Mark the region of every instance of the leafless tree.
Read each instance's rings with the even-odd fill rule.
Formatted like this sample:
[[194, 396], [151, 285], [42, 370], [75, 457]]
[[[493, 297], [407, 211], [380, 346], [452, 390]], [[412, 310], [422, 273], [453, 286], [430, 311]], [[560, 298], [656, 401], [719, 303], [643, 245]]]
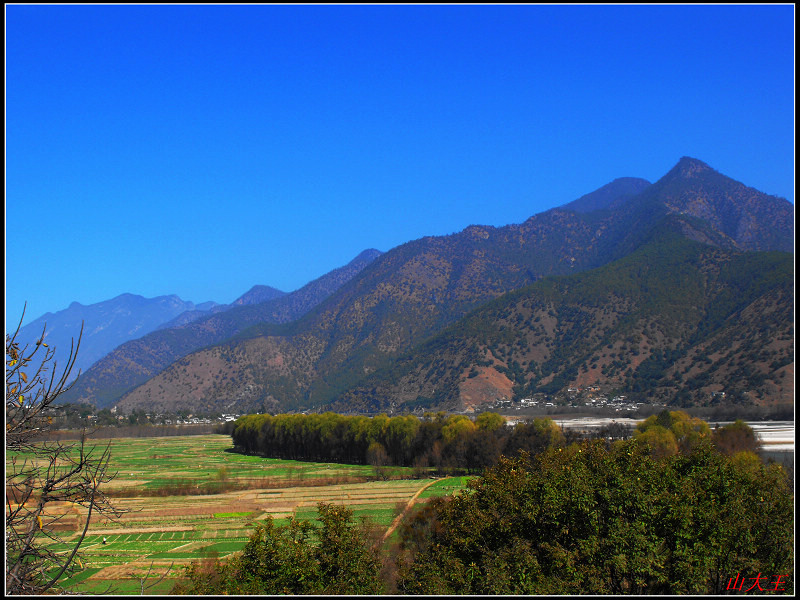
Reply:
[[[79, 442], [67, 443], [46, 439], [56, 398], [70, 387], [69, 379], [77, 354], [83, 329], [71, 347], [64, 370], [58, 371], [54, 350], [45, 343], [45, 329], [36, 343], [22, 346], [17, 340], [23, 318], [14, 333], [6, 339], [6, 594], [38, 594], [59, 589], [58, 582], [84, 566], [77, 552], [87, 534], [92, 514], [101, 513], [116, 519], [124, 512], [112, 506], [100, 487], [116, 476], [109, 470], [110, 444], [102, 448], [87, 446], [85, 433]], [[77, 524], [71, 525], [66, 521], [77, 513]], [[79, 506], [86, 510], [68, 510]]]

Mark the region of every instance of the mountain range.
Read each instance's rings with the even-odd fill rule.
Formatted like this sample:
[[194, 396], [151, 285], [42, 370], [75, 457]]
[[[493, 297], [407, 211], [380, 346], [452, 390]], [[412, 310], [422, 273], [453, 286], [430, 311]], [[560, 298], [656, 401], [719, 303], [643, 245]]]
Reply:
[[590, 385], [638, 397], [683, 404], [719, 401], [785, 403], [793, 400], [793, 285], [794, 207], [789, 201], [762, 193], [717, 172], [699, 160], [686, 157], [655, 183], [627, 176], [567, 204], [533, 216], [523, 223], [497, 227], [473, 225], [456, 234], [416, 239], [386, 252], [368, 251], [329, 280], [325, 276], [296, 292], [263, 298], [276, 290], [253, 290], [256, 303], [225, 308], [213, 307], [189, 323], [175, 323], [117, 347], [85, 372], [65, 399], [130, 410], [269, 411], [334, 408], [341, 412], [423, 408], [473, 409], [502, 397], [523, 397], [541, 393], [557, 396], [572, 388]]
[[80, 334], [80, 346], [73, 369], [73, 374], [77, 374], [79, 370], [85, 372], [90, 366], [124, 342], [147, 334], [165, 323], [185, 315], [203, 315], [221, 306], [214, 302], [206, 302], [197, 305], [190, 301], [185, 301], [174, 295], [152, 298], [126, 293], [109, 300], [87, 305], [74, 302], [66, 309], [53, 313], [47, 313], [20, 328], [16, 338], [24, 344], [31, 344], [42, 338], [55, 352], [55, 358], [59, 365], [65, 365], [73, 342], [77, 345]]
[[146, 381], [178, 359], [202, 347], [222, 341], [256, 323], [286, 323], [297, 319], [329, 296], [382, 253], [377, 250], [365, 250], [349, 263], [307, 284], [294, 292], [288, 294], [267, 286], [256, 286], [227, 307], [213, 306], [209, 311], [185, 313], [163, 327], [141, 337], [121, 344], [88, 369], [60, 399], [65, 402], [89, 402], [103, 408], [114, 404], [123, 393]]

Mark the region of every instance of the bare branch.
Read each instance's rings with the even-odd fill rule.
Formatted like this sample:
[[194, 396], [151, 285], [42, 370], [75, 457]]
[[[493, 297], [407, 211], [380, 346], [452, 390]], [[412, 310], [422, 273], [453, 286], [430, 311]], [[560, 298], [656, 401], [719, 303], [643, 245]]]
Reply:
[[169, 567], [166, 570], [158, 579], [146, 586], [145, 583], [148, 580], [153, 567], [154, 562], [152, 560], [144, 577], [140, 579], [141, 586], [140, 591], [141, 595], [144, 595], [145, 591], [151, 589], [157, 585], [166, 578], [166, 577], [171, 571], [174, 565], [174, 561], [170, 563]]
[[[85, 431], [79, 444], [66, 444], [46, 439], [51, 421], [47, 414], [48, 409], [55, 408], [56, 399], [73, 385], [68, 382], [77, 357], [83, 330], [82, 325], [77, 343], [73, 342], [63, 370], [58, 370], [54, 349], [44, 343], [46, 330], [31, 349], [28, 344], [21, 348], [17, 340], [21, 325], [22, 318], [13, 336], [6, 336], [6, 584], [6, 594], [39, 594], [55, 588], [60, 580], [74, 570], [79, 549], [88, 532], [92, 517], [96, 513], [116, 518], [125, 512], [112, 505], [99, 487], [117, 475], [110, 472], [111, 443], [101, 450], [87, 446]], [[68, 541], [61, 533], [66, 514], [54, 508], [65, 501], [88, 509], [78, 537], [69, 541], [70, 549], [66, 552], [54, 550]]]

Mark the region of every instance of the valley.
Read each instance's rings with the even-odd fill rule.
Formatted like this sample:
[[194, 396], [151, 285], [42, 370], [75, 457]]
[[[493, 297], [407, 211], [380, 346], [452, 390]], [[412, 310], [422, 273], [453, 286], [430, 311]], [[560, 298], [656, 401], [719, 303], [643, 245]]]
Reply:
[[[223, 559], [242, 549], [256, 524], [272, 517], [278, 525], [290, 519], [315, 520], [318, 502], [340, 503], [354, 510], [355, 516], [372, 524], [377, 536], [384, 536], [398, 516], [416, 501], [435, 496], [455, 493], [464, 487], [465, 477], [411, 479], [411, 468], [397, 468], [378, 479], [372, 466], [303, 462], [265, 458], [231, 453], [231, 437], [212, 434], [154, 438], [92, 439], [92, 445], [112, 444], [112, 467], [118, 474], [103, 490], [124, 513], [118, 520], [95, 515], [81, 549], [81, 568], [74, 578], [63, 580], [62, 585], [73, 593], [164, 594], [170, 591], [189, 563], [213, 557]], [[54, 504], [47, 511], [63, 515], [58, 526], [68, 548], [86, 511], [76, 505]]]
[[[228, 435], [209, 434], [146, 438], [93, 439], [91, 445], [112, 444], [113, 467], [118, 475], [103, 490], [125, 514], [115, 520], [96, 515], [81, 548], [81, 568], [75, 577], [65, 580], [62, 585], [73, 593], [168, 594], [183, 573], [184, 567], [195, 561], [228, 558], [243, 548], [256, 525], [271, 517], [278, 525], [290, 519], [313, 520], [317, 517], [317, 502], [340, 504], [352, 509], [356, 518], [366, 520], [388, 549], [401, 515], [428, 498], [457, 493], [464, 488], [468, 477], [460, 476], [414, 479], [410, 468], [386, 467], [379, 478], [373, 466], [306, 462], [258, 457], [231, 452], [231, 439]], [[762, 444], [762, 452], [777, 462], [793, 468], [794, 444], [794, 421], [777, 422], [749, 422]], [[632, 429], [640, 419], [603, 417], [569, 418], [555, 418], [560, 429], [586, 434], [613, 423]], [[58, 503], [47, 510], [63, 515], [58, 528], [68, 547], [71, 531], [79, 526], [82, 508]], [[714, 428], [728, 423], [710, 423]], [[510, 425], [515, 418], [506, 417]]]

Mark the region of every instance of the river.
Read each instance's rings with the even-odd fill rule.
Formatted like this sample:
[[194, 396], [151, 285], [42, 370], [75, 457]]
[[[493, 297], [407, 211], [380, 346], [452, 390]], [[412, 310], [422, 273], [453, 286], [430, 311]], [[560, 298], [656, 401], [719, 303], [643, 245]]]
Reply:
[[[747, 423], [754, 431], [762, 445], [763, 450], [774, 452], [794, 452], [795, 425], [793, 421], [755, 421]], [[568, 418], [554, 419], [559, 425], [565, 428], [572, 428], [589, 429], [617, 423], [633, 427], [643, 419], [619, 418], [583, 417], [585, 418]], [[713, 428], [731, 423], [730, 421], [709, 421], [709, 425]]]

